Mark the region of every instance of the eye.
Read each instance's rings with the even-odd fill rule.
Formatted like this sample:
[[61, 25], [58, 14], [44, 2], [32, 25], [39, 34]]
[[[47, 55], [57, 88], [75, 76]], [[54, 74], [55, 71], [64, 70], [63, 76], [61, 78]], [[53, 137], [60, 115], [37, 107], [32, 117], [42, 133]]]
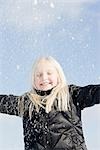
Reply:
[[41, 77], [43, 75], [40, 73], [35, 75], [37, 76], [35, 77]]
[[51, 72], [46, 73], [49, 75], [50, 75], [53, 73]]

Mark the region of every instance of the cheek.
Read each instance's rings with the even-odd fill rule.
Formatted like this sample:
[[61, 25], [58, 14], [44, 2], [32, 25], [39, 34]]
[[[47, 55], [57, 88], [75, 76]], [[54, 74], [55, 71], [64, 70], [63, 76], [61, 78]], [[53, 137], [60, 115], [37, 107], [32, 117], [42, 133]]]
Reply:
[[36, 87], [40, 86], [39, 85], [39, 81], [40, 80], [36, 79], [34, 81]]
[[58, 83], [58, 79], [55, 75], [55, 77], [53, 77], [53, 82], [56, 86]]

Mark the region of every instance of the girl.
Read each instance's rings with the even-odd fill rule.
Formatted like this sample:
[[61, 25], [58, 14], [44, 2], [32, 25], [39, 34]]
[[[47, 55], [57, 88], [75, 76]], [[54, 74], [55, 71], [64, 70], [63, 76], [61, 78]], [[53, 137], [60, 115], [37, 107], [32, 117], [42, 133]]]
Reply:
[[0, 95], [0, 112], [19, 116], [23, 118], [24, 139], [25, 145], [25, 150], [87, 150], [84, 139], [82, 128], [81, 116], [81, 112], [85, 107], [89, 107], [100, 103], [100, 85], [90, 85], [83, 87], [72, 85], [68, 85], [66, 82], [65, 76], [62, 69], [60, 65], [54, 58], [50, 57], [43, 57], [38, 59], [34, 65], [33, 69], [32, 78], [32, 91], [28, 92], [21, 96], [8, 95]]

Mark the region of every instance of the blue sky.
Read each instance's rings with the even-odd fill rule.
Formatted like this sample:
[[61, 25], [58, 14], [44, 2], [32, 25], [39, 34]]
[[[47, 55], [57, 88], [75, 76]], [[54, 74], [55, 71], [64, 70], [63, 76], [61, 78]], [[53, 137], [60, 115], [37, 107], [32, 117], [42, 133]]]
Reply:
[[[36, 58], [41, 55], [51, 55], [59, 61], [63, 68], [67, 79], [70, 85], [71, 83], [82, 86], [89, 84], [96, 84], [100, 83], [100, 45], [100, 4], [99, 0], [69, 0], [8, 0], [0, 0], [0, 94], [9, 94], [20, 95], [27, 91], [31, 89], [31, 72], [33, 63]], [[23, 137], [22, 120], [17, 117], [0, 114], [0, 134], [0, 149], [5, 150], [23, 150]], [[89, 150], [99, 150], [100, 148], [99, 138], [100, 132], [100, 105], [91, 108], [85, 109], [82, 114], [83, 125], [86, 142], [87, 146]]]

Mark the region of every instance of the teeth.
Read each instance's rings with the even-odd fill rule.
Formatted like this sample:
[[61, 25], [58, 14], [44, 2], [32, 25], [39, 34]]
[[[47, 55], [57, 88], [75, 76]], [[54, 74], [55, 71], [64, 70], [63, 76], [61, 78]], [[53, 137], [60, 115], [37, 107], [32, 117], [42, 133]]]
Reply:
[[45, 82], [45, 80], [42, 84], [42, 85], [46, 85], [50, 83], [49, 82]]
[[44, 81], [41, 83], [49, 83], [49, 81]]
[[50, 83], [48, 83], [43, 83], [43, 85], [46, 85]]

